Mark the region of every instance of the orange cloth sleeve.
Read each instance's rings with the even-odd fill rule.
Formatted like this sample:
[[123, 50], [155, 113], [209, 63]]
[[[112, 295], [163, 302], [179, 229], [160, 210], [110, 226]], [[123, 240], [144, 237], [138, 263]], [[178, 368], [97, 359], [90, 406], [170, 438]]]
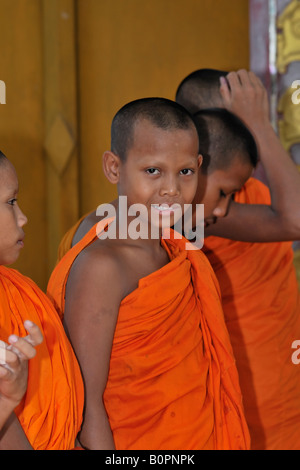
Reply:
[[83, 384], [79, 367], [70, 344], [66, 336], [61, 322], [53, 306], [47, 297], [33, 281], [14, 270], [0, 266], [0, 335], [2, 340], [7, 341], [9, 334], [15, 334], [21, 336], [28, 335], [22, 323], [27, 319], [37, 324], [43, 334], [43, 343], [37, 347], [37, 355], [29, 361], [28, 385], [26, 395], [16, 410], [17, 416], [30, 443], [35, 450], [72, 450], [75, 445], [75, 439], [80, 429], [83, 410]]
[[[104, 394], [104, 401], [117, 449], [127, 450], [148, 449], [248, 449], [250, 444], [248, 428], [244, 417], [238, 376], [227, 331], [225, 326], [221, 304], [218, 283], [209, 263], [201, 251], [185, 251], [185, 240], [163, 240], [163, 245], [168, 252], [171, 261], [162, 268], [139, 281], [139, 286], [121, 302], [111, 355], [109, 376]], [[96, 238], [95, 226], [83, 239], [68, 252], [55, 269], [49, 281], [48, 294], [55, 304], [63, 317], [65, 288], [68, 274], [77, 255]], [[102, 221], [102, 229], [108, 221]]]
[[[212, 265], [220, 284], [224, 314], [238, 368], [246, 416], [249, 427], [253, 449], [300, 449], [300, 436], [298, 428], [300, 421], [300, 367], [292, 363], [292, 342], [300, 339], [300, 302], [299, 293], [293, 260], [293, 250], [290, 242], [274, 243], [247, 243], [233, 241], [216, 237], [207, 237], [203, 249]], [[260, 182], [251, 178], [237, 196], [235, 201], [243, 203], [270, 204], [270, 196], [268, 188]]]

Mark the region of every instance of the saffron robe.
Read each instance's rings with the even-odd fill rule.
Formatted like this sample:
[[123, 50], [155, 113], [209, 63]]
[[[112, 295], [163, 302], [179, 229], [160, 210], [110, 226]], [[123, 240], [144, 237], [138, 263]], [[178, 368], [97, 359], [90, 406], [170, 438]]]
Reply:
[[0, 339], [6, 342], [10, 334], [15, 334], [23, 337], [28, 334], [23, 326], [24, 320], [30, 320], [38, 325], [43, 335], [43, 343], [36, 348], [36, 356], [29, 361], [28, 386], [25, 396], [15, 412], [32, 447], [36, 450], [70, 450], [74, 448], [76, 437], [81, 427], [84, 400], [83, 391], [83, 382], [78, 364], [71, 346], [66, 336], [60, 319], [52, 304], [47, 297], [32, 280], [13, 269], [0, 266]]
[[[252, 449], [300, 449], [300, 367], [292, 362], [292, 342], [300, 339], [300, 302], [299, 293], [293, 260], [293, 251], [291, 242], [269, 243], [249, 243], [233, 241], [217, 237], [207, 237], [203, 248], [215, 272], [220, 284], [224, 314], [238, 368], [246, 415], [251, 437]], [[237, 196], [236, 201], [241, 203], [270, 204], [270, 196], [268, 188], [262, 183], [252, 177]]]
[[83, 216], [66, 232], [61, 241], [58, 248], [58, 262], [72, 247], [72, 243], [74, 236], [82, 221], [86, 218], [88, 214], [86, 214]]
[[[117, 449], [127, 450], [150, 449], [249, 449], [249, 435], [243, 412], [238, 376], [227, 331], [225, 326], [217, 281], [209, 263], [201, 251], [186, 251], [184, 240], [162, 240], [171, 260], [168, 264], [139, 281], [138, 287], [121, 302], [112, 348], [109, 376], [104, 394], [104, 402]], [[72, 265], [78, 254], [96, 239], [95, 227], [100, 231], [108, 224], [104, 220], [91, 229], [87, 235], [67, 253], [54, 270], [48, 285], [48, 294], [63, 318], [66, 282]]]

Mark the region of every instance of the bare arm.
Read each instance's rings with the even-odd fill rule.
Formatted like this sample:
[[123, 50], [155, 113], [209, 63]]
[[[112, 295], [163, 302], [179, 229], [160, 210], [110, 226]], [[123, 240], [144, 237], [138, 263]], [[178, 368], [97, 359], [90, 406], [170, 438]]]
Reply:
[[0, 450], [34, 450], [29, 442], [18, 419], [14, 413], [12, 413], [6, 422], [0, 433]]
[[266, 91], [259, 79], [253, 73], [244, 70], [228, 74], [227, 78], [230, 88], [224, 80], [220, 89], [225, 107], [239, 116], [252, 132], [256, 140], [261, 160], [269, 185], [271, 196], [271, 205], [253, 205], [232, 203], [228, 215], [223, 220], [219, 219], [215, 225], [209, 228], [207, 235], [217, 235], [244, 241], [257, 242], [296, 240], [300, 240], [300, 175], [290, 156], [284, 149], [269, 120], [269, 109]]
[[114, 442], [103, 400], [103, 395], [107, 382], [113, 338], [118, 315], [119, 307], [122, 297], [121, 288], [122, 284], [120, 270], [116, 262], [109, 255], [95, 254], [92, 246], [83, 252], [75, 262], [71, 270], [67, 284], [65, 312], [64, 316], [66, 329], [78, 359], [83, 376], [85, 388], [85, 409], [82, 430], [79, 437], [81, 445], [85, 448], [93, 450], [114, 449]]

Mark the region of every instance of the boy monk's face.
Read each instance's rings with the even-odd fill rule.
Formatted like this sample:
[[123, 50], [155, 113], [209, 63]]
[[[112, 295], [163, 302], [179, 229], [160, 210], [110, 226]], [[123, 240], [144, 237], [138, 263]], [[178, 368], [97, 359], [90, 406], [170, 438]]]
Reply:
[[194, 201], [195, 204], [204, 203], [204, 211], [205, 227], [216, 222], [217, 218], [226, 216], [233, 196], [235, 192], [239, 191], [246, 182], [251, 176], [253, 169], [250, 163], [246, 163], [245, 159], [241, 158], [237, 155], [233, 160], [231, 165], [226, 169], [217, 169], [207, 174], [203, 174], [200, 168], [199, 175], [199, 180], [197, 192]]
[[183, 214], [184, 204], [191, 204], [197, 188], [199, 166], [202, 160], [198, 153], [198, 142], [197, 131], [192, 127], [188, 129], [176, 129], [166, 130], [158, 128], [146, 118], [136, 123], [134, 130], [133, 143], [127, 152], [125, 161], [121, 162], [118, 188], [119, 196], [127, 196], [128, 207], [136, 203], [144, 205], [147, 209], [149, 223], [151, 219], [151, 207], [155, 216], [152, 221], [159, 221], [159, 227], [172, 226]]
[[27, 223], [27, 219], [18, 206], [17, 202], [18, 188], [18, 179], [13, 165], [7, 160], [0, 161], [0, 265], [8, 265], [14, 263], [17, 259], [23, 246], [24, 233], [22, 227]]

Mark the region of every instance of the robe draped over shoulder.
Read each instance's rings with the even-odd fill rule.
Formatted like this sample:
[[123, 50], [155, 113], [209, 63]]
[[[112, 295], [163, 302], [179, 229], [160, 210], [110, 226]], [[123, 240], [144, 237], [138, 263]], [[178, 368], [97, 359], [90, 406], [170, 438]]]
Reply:
[[[248, 449], [250, 445], [248, 428], [244, 416], [238, 376], [230, 342], [222, 311], [218, 282], [208, 261], [201, 251], [185, 250], [186, 239], [178, 240], [161, 240], [169, 255], [170, 262], [157, 271], [140, 280], [138, 287], [121, 301], [112, 349], [109, 374], [104, 396], [104, 402], [117, 449], [127, 450], [146, 449]], [[64, 310], [66, 284], [69, 272], [76, 257], [82, 250], [96, 239], [95, 225], [87, 235], [64, 256], [53, 272], [48, 285], [48, 293], [62, 318]], [[108, 221], [102, 221], [97, 226], [104, 228]]]
[[13, 269], [0, 266], [0, 339], [7, 342], [8, 336], [14, 334], [24, 337], [28, 334], [23, 326], [24, 320], [30, 320], [38, 325], [43, 335], [43, 343], [37, 347], [37, 352], [35, 357], [29, 361], [28, 385], [26, 394], [15, 412], [30, 443], [35, 450], [70, 450], [74, 448], [76, 437], [81, 427], [84, 400], [83, 393], [83, 383], [79, 367], [74, 353], [65, 333], [60, 319], [52, 304], [47, 297], [32, 280]]
[[81, 223], [85, 218], [88, 214], [86, 214], [83, 216], [66, 232], [61, 241], [58, 248], [58, 256], [57, 261], [61, 261], [60, 260], [72, 247], [72, 242], [75, 234], [79, 227]]

